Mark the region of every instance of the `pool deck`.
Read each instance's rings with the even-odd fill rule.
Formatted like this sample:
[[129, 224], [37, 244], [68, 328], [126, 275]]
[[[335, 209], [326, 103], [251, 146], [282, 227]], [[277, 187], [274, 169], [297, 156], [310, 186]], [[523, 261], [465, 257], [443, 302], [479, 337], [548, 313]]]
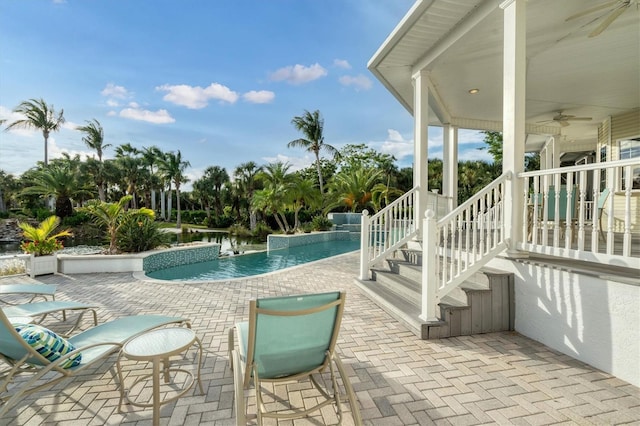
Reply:
[[[248, 317], [248, 300], [258, 297], [333, 290], [347, 290], [347, 302], [338, 345], [338, 349], [356, 391], [365, 423], [373, 425], [482, 424], [544, 425], [549, 424], [640, 424], [640, 389], [516, 333], [503, 332], [433, 341], [421, 341], [358, 291], [354, 283], [358, 268], [358, 253], [351, 253], [259, 277], [213, 283], [159, 283], [138, 281], [129, 273], [42, 276], [35, 279], [24, 276], [0, 279], [0, 284], [20, 282], [58, 284], [57, 300], [70, 300], [98, 304], [100, 322], [126, 315], [159, 313], [189, 318], [205, 349], [202, 375], [205, 394], [192, 393], [162, 407], [160, 425], [234, 425], [233, 402], [233, 379], [227, 364], [227, 332], [234, 323]], [[0, 420], [1, 425], [119, 425], [151, 425], [152, 409], [125, 406], [123, 413], [118, 412], [118, 393], [113, 356], [90, 372], [27, 397]], [[284, 424], [335, 424], [335, 417], [329, 408], [316, 417]], [[314, 399], [314, 394], [305, 387], [291, 386], [290, 393], [296, 400]], [[136, 373], [131, 367], [126, 373], [132, 378]], [[278, 396], [282, 389], [273, 389]], [[345, 424], [352, 424], [348, 415]]]

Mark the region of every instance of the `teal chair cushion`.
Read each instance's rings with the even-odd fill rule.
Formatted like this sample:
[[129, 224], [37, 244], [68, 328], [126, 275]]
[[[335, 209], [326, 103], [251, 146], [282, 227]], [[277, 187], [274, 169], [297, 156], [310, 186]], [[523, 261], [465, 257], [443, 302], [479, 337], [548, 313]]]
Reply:
[[[76, 350], [75, 346], [49, 329], [33, 324], [14, 324], [15, 328], [19, 335], [34, 349], [41, 355], [53, 363], [62, 356]], [[77, 353], [65, 361], [60, 365], [63, 369], [74, 367], [80, 364], [82, 360], [82, 353]]]

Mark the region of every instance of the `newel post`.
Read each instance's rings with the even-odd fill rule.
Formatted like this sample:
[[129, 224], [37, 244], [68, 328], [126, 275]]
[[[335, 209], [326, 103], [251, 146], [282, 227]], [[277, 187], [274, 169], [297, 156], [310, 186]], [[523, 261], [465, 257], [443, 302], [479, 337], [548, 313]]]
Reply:
[[366, 209], [362, 211], [361, 222], [361, 236], [360, 259], [360, 273], [359, 280], [369, 280], [369, 270], [368, 265], [370, 256], [369, 251], [369, 243], [370, 239], [369, 232], [370, 227], [369, 226], [370, 219], [369, 218], [369, 213]]
[[424, 321], [437, 321], [437, 316], [436, 314], [439, 302], [437, 294], [438, 280], [436, 262], [438, 254], [438, 243], [436, 239], [437, 222], [435, 216], [435, 212], [430, 209], [425, 212], [425, 217], [423, 222], [422, 255], [422, 283], [421, 306], [421, 312], [420, 319]]

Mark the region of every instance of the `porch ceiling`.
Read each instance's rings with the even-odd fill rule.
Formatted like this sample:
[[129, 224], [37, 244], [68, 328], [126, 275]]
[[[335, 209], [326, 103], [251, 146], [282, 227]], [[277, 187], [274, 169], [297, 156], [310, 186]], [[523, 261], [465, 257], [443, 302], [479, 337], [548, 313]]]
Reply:
[[[527, 89], [526, 112], [527, 129], [530, 134], [561, 134], [568, 140], [596, 140], [597, 126], [608, 117], [640, 107], [640, 4], [635, 0], [600, 36], [588, 37], [609, 12], [606, 8], [566, 22], [568, 17], [606, 3], [601, 0], [527, 0]], [[433, 95], [430, 100], [432, 125], [451, 123], [461, 127], [485, 130], [501, 130], [502, 112], [502, 75], [503, 11], [498, 7], [502, 0], [418, 0], [368, 63], [369, 69], [394, 95], [409, 112], [413, 112], [413, 94], [412, 75], [423, 68], [429, 71]], [[550, 120], [559, 112], [580, 117], [592, 117], [592, 121], [572, 121], [565, 128]], [[470, 95], [467, 90], [478, 88], [479, 94]]]

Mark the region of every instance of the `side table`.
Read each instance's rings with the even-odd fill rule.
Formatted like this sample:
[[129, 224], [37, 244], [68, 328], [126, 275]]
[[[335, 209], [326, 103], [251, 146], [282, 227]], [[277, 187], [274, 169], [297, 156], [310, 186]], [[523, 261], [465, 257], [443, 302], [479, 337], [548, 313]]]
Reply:
[[[118, 377], [120, 382], [120, 392], [119, 411], [124, 399], [132, 405], [142, 407], [153, 407], [153, 426], [158, 425], [160, 416], [160, 406], [173, 401], [182, 396], [192, 388], [197, 379], [201, 394], [203, 394], [200, 372], [202, 359], [202, 345], [194, 331], [188, 328], [178, 328], [174, 327], [149, 331], [128, 341], [123, 347], [118, 355], [117, 364]], [[134, 402], [130, 399], [123, 380], [121, 362], [123, 357], [129, 360], [152, 362], [152, 373], [137, 377], [129, 389], [151, 377], [153, 385], [153, 403]], [[185, 352], [195, 345], [198, 347], [197, 368], [197, 377], [190, 371], [180, 368], [170, 368], [170, 357]], [[160, 401], [160, 376], [164, 376], [164, 383], [171, 383], [171, 373], [179, 373], [187, 374], [184, 388], [171, 398]], [[160, 367], [162, 362], [162, 372]]]

